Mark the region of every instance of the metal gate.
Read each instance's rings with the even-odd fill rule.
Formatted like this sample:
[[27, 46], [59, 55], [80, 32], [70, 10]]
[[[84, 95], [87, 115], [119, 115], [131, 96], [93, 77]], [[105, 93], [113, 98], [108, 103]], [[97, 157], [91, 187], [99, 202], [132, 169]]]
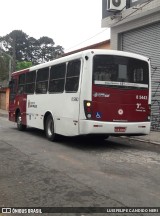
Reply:
[[132, 30], [133, 31], [124, 32], [122, 35], [122, 50], [132, 52], [146, 56], [150, 58], [151, 59], [152, 71], [152, 104], [151, 109], [152, 113], [151, 118], [152, 123], [151, 124], [151, 130], [159, 130], [160, 132], [160, 23], [156, 23], [151, 25]]

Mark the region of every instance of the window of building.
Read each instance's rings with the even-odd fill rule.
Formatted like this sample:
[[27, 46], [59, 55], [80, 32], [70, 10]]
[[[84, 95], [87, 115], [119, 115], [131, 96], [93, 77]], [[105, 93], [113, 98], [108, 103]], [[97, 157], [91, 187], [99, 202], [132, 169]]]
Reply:
[[52, 93], [62, 93], [64, 90], [65, 76], [66, 68], [66, 64], [64, 63], [62, 64], [60, 64], [52, 66], [50, 70], [50, 75], [49, 88], [49, 92]]
[[39, 94], [43, 94], [47, 93], [48, 87], [48, 83], [49, 71], [49, 67], [45, 68], [43, 68], [38, 70], [37, 72], [36, 87], [36, 93]]
[[75, 61], [70, 61], [67, 66], [66, 84], [65, 87], [66, 92], [76, 92], [78, 91], [79, 83], [80, 70], [81, 62], [80, 60], [73, 60]]
[[33, 94], [35, 90], [35, 85], [36, 71], [31, 71], [33, 72], [26, 73], [26, 93], [29, 94]]

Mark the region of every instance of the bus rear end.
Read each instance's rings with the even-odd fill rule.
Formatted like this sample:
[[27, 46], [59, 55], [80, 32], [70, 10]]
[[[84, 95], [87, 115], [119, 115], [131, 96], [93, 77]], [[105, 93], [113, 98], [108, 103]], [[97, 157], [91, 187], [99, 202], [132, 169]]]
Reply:
[[84, 110], [86, 119], [84, 124], [81, 128], [83, 134], [86, 129], [86, 133], [93, 134], [123, 135], [129, 136], [130, 135], [141, 135], [148, 134], [150, 130], [150, 118], [151, 112], [150, 108], [151, 100], [150, 68], [150, 64], [148, 59], [144, 57], [137, 55], [129, 53], [112, 51], [106, 54], [103, 52], [102, 54], [95, 51], [93, 55], [92, 62], [92, 83], [91, 96], [90, 100], [84, 100]]

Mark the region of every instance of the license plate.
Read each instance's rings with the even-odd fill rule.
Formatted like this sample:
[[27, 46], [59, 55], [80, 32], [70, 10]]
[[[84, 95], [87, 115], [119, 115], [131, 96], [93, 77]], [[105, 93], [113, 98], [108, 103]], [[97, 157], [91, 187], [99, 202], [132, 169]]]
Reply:
[[124, 133], [126, 131], [126, 127], [115, 127], [114, 130], [115, 132], [119, 132]]

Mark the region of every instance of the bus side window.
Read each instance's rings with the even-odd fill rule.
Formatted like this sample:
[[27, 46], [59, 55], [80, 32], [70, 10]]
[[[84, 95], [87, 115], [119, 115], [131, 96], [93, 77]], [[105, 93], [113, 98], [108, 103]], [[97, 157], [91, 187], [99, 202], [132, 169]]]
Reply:
[[76, 92], [78, 91], [79, 83], [80, 70], [81, 66], [81, 61], [79, 60], [73, 60], [75, 61], [70, 61], [68, 64], [67, 68], [66, 83], [65, 88], [66, 92]]
[[35, 85], [36, 71], [34, 71], [26, 73], [26, 93], [29, 94], [34, 94], [35, 89]]
[[47, 93], [48, 87], [48, 83], [49, 71], [49, 67], [45, 68], [43, 68], [38, 70], [37, 72], [36, 87], [36, 93], [39, 94], [43, 94]]
[[22, 94], [25, 93], [25, 74], [20, 74], [22, 75], [19, 75], [18, 89], [18, 94]]
[[17, 85], [17, 80], [16, 79], [12, 79], [9, 84], [10, 92], [10, 101], [14, 100], [16, 95]]
[[64, 64], [60, 64], [52, 66], [50, 70], [50, 75], [49, 88], [49, 92], [52, 93], [62, 93], [64, 90], [65, 77], [66, 69], [66, 63], [62, 63]]

